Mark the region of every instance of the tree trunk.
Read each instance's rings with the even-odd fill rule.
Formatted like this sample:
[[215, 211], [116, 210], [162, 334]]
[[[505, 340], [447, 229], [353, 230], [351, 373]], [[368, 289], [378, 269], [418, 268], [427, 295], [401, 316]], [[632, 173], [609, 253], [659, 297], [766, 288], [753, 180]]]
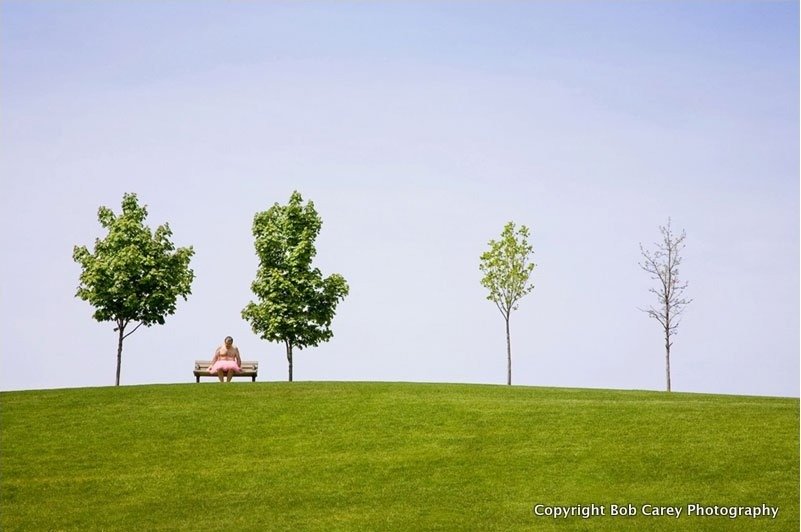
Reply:
[[506, 322], [506, 329], [507, 351], [507, 385], [511, 385], [511, 378], [512, 373], [511, 366], [511, 350], [510, 335], [509, 316], [507, 313]]
[[289, 341], [285, 342], [287, 351], [288, 369], [288, 378], [289, 382], [293, 382], [293, 362], [292, 345]]
[[669, 339], [666, 339], [666, 375], [667, 391], [670, 392], [671, 390], [670, 363], [670, 344]]
[[671, 345], [670, 338], [671, 320], [670, 307], [668, 302], [669, 294], [665, 294], [666, 307], [665, 310], [665, 337], [666, 359], [666, 383], [667, 391], [671, 392], [670, 369], [670, 349]]
[[116, 386], [120, 386], [121, 363], [122, 351], [123, 347], [124, 331], [124, 326], [118, 321], [118, 331], [119, 335], [118, 344], [117, 358], [116, 375]]

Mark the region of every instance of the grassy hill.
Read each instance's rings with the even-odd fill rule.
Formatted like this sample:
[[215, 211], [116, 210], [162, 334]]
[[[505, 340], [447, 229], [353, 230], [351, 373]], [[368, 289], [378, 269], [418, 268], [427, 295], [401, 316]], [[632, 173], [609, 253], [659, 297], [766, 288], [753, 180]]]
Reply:
[[[13, 392], [0, 393], [0, 529], [5, 530], [98, 529], [325, 530], [679, 530], [799, 530], [799, 399], [642, 392], [466, 385], [387, 383], [261, 383], [239, 382]], [[778, 506], [777, 519], [686, 516], [686, 504], [731, 506]], [[593, 504], [604, 507], [605, 517], [556, 519], [534, 515], [535, 504], [572, 506]], [[643, 504], [685, 507], [681, 517], [641, 515]], [[612, 504], [636, 507], [637, 517], [610, 517]]]

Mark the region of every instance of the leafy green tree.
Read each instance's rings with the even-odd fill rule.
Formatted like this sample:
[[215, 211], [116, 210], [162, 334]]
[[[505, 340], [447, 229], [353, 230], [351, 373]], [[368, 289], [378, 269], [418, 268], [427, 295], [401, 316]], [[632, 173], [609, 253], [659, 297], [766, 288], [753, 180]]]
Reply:
[[312, 260], [316, 254], [314, 242], [323, 224], [311, 200], [304, 205], [301, 195], [296, 191], [291, 194], [289, 205], [274, 204], [269, 210], [256, 213], [252, 227], [259, 264], [255, 280], [250, 287], [260, 302], [249, 302], [242, 312], [243, 318], [249, 322], [254, 332], [267, 341], [285, 343], [288, 366], [289, 381], [293, 381], [293, 350], [314, 346], [333, 337], [331, 326], [337, 304], [348, 294], [349, 288], [344, 278], [337, 273], [324, 278], [319, 269], [312, 267]]
[[[121, 363], [124, 339], [143, 325], [164, 324], [165, 316], [174, 314], [178, 296], [187, 298], [195, 274], [188, 266], [194, 251], [191, 246], [176, 249], [170, 240], [172, 233], [168, 224], [161, 225], [153, 233], [144, 223], [147, 216], [146, 206], [139, 206], [136, 194], [128, 193], [123, 196], [121, 215], [115, 215], [109, 208], [101, 206], [98, 211], [98, 221], [109, 233], [102, 239], [96, 239], [93, 253], [84, 246], [74, 246], [73, 259], [83, 268], [76, 296], [90, 303], [95, 309], [93, 316], [99, 322], [111, 321], [116, 324], [115, 330], [118, 334], [116, 385], [120, 383]], [[135, 323], [135, 327], [126, 333], [127, 326]]]
[[484, 276], [480, 283], [489, 290], [488, 300], [494, 302], [504, 318], [506, 328], [507, 350], [507, 384], [511, 385], [511, 352], [510, 329], [510, 313], [518, 308], [518, 301], [533, 289], [533, 284], [529, 284], [529, 277], [535, 267], [534, 263], [529, 262], [529, 258], [533, 251], [532, 247], [528, 242], [529, 230], [524, 224], [516, 231], [514, 222], [508, 222], [502, 232], [500, 240], [490, 240], [489, 245], [490, 249], [480, 256], [480, 269]]

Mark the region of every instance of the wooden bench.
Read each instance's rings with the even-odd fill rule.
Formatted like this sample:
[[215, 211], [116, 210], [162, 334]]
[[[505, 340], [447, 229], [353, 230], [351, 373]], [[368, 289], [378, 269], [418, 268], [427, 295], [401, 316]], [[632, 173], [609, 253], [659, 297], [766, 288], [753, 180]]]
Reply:
[[[255, 382], [258, 372], [258, 361], [242, 361], [241, 366], [241, 371], [233, 373], [233, 377], [251, 377], [253, 382]], [[215, 373], [209, 373], [209, 369], [211, 365], [211, 360], [195, 360], [194, 375], [196, 378], [196, 383], [199, 383], [201, 377], [212, 377], [216, 378], [219, 376]]]

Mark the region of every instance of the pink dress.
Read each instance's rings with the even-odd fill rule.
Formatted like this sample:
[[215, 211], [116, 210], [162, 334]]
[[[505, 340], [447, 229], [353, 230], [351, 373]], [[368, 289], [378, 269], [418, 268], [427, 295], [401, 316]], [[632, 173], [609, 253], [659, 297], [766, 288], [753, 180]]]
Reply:
[[238, 373], [241, 369], [237, 363], [234, 355], [222, 350], [222, 348], [217, 350], [217, 354], [221, 357], [229, 356], [230, 359], [219, 358], [209, 369], [209, 373], [216, 373], [220, 370], [227, 373], [229, 370], [233, 370]]

